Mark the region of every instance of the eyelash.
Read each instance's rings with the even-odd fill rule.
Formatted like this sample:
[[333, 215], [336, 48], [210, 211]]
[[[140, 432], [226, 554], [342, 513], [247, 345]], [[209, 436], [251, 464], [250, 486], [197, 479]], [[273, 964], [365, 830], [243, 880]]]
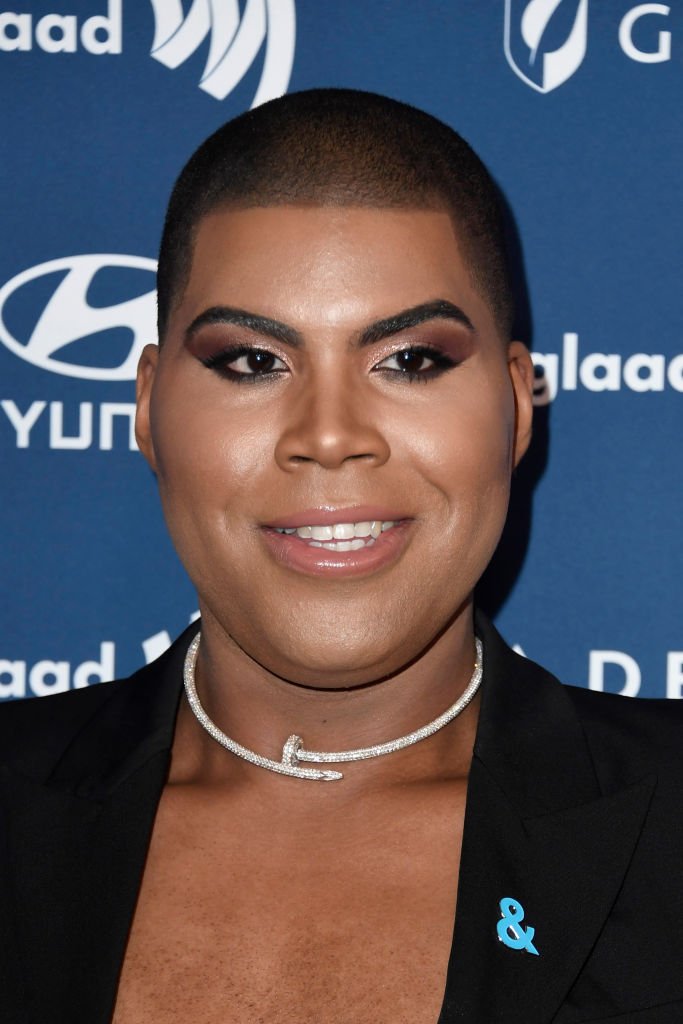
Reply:
[[388, 373], [412, 382], [426, 383], [438, 377], [449, 370], [454, 368], [460, 363], [438, 349], [427, 345], [415, 345], [400, 349], [388, 356], [382, 362], [401, 355], [407, 353], [431, 360], [433, 365], [424, 370], [418, 371], [401, 370], [385, 368], [381, 370], [381, 364], [376, 368], [377, 372]]
[[[246, 356], [258, 354], [278, 359], [271, 351], [250, 346], [238, 346], [224, 349], [217, 353], [201, 360], [203, 365], [231, 381], [240, 384], [252, 384], [263, 383], [284, 372], [280, 369], [273, 369], [262, 372], [248, 373], [232, 370], [229, 365]], [[427, 345], [416, 345], [400, 349], [385, 358], [382, 363], [407, 352], [431, 360], [433, 365], [424, 370], [412, 371], [381, 367], [381, 362], [374, 371], [398, 376], [401, 380], [425, 383], [458, 366], [459, 362], [437, 349]]]
[[251, 346], [236, 346], [224, 349], [217, 353], [201, 360], [204, 366], [214, 371], [236, 383], [259, 383], [270, 378], [275, 375], [284, 372], [278, 369], [266, 371], [262, 373], [245, 373], [232, 370], [229, 365], [242, 357], [257, 354], [265, 355], [277, 359], [275, 355], [267, 350]]

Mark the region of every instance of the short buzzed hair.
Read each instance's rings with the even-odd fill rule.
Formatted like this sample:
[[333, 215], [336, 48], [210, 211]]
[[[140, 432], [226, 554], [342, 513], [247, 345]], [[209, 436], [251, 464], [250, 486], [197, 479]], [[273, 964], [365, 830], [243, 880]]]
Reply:
[[181, 172], [170, 197], [160, 249], [158, 271], [158, 325], [160, 342], [166, 333], [170, 312], [180, 300], [189, 279], [195, 235], [200, 219], [216, 209], [294, 205], [446, 210], [452, 217], [474, 284], [489, 304], [503, 337], [509, 337], [513, 316], [513, 298], [500, 195], [488, 171], [469, 145], [449, 126], [425, 112], [393, 99], [363, 91], [329, 88], [289, 94], [248, 111], [223, 125], [200, 146]]

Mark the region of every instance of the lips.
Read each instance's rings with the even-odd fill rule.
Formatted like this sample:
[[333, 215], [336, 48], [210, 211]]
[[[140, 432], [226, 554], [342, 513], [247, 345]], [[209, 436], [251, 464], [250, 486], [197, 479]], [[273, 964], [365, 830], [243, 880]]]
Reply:
[[404, 549], [412, 520], [387, 509], [370, 508], [366, 506], [343, 509], [330, 508], [309, 510], [269, 523], [263, 527], [264, 540], [277, 561], [291, 569], [311, 575], [351, 575], [373, 572], [395, 561]]

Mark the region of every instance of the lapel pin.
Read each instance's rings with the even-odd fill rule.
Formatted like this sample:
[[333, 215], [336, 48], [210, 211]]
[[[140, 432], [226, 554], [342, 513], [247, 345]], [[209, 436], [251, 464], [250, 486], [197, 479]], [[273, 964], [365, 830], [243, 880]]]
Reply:
[[510, 949], [519, 950], [524, 950], [538, 957], [539, 953], [532, 941], [536, 930], [532, 926], [522, 927], [525, 914], [523, 906], [516, 900], [509, 898], [503, 898], [499, 904], [501, 919], [497, 925], [497, 932], [499, 940]]

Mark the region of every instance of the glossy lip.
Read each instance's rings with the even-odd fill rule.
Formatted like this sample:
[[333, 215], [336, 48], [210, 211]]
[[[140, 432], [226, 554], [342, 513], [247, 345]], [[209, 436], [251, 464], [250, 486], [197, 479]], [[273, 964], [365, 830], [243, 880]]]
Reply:
[[[290, 570], [310, 576], [325, 576], [335, 578], [368, 575], [388, 567], [399, 560], [409, 541], [414, 520], [405, 518], [380, 535], [373, 544], [360, 550], [339, 552], [319, 547], [314, 547], [294, 534], [279, 534], [273, 526], [262, 528], [261, 534], [266, 546], [277, 562]], [[297, 515], [297, 523], [291, 520], [292, 526], [305, 525], [330, 525], [334, 523], [367, 521], [363, 518], [340, 519], [328, 517], [327, 521], [302, 521]], [[389, 515], [368, 515], [366, 519], [378, 519], [389, 520]], [[330, 515], [339, 517], [339, 510], [334, 510]], [[354, 516], [358, 516], [358, 509], [353, 509]], [[352, 510], [345, 509], [344, 516]]]
[[263, 528], [270, 529], [294, 529], [306, 526], [331, 526], [336, 524], [372, 521], [392, 522], [406, 521], [411, 518], [405, 515], [380, 506], [361, 505], [343, 508], [326, 506], [305, 510], [263, 524]]

